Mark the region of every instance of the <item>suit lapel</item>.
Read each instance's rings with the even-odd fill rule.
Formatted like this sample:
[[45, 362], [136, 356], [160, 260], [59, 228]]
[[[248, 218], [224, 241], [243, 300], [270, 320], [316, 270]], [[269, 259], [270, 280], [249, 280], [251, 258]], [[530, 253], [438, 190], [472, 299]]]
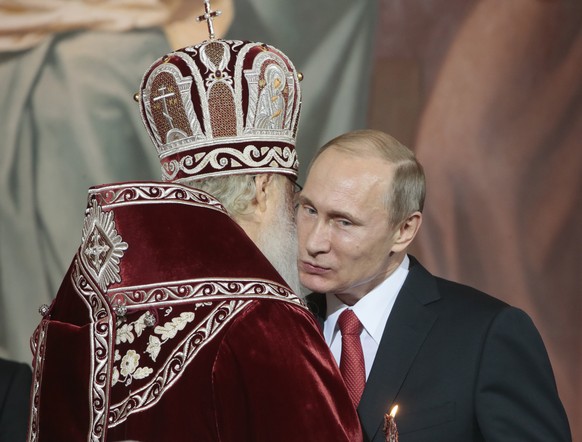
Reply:
[[367, 440], [372, 440], [377, 432], [382, 430], [384, 414], [389, 411], [408, 372], [417, 354], [438, 316], [438, 312], [426, 307], [440, 298], [434, 279], [412, 256], [410, 272], [397, 298], [385, 328], [372, 369], [367, 382], [358, 410], [363, 429]]
[[[378, 431], [382, 431], [384, 414], [389, 411], [408, 372], [416, 356], [438, 316], [437, 310], [428, 306], [440, 299], [434, 278], [414, 257], [410, 256], [410, 272], [397, 298], [385, 328], [371, 372], [358, 408], [358, 412], [366, 440], [372, 441]], [[307, 305], [315, 316], [322, 330], [326, 314], [327, 302], [324, 294], [313, 293], [307, 296]]]

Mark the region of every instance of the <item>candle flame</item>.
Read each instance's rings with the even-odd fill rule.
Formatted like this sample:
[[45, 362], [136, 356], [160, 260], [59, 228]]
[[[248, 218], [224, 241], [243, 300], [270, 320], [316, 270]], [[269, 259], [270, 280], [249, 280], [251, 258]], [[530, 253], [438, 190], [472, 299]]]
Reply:
[[399, 407], [397, 406], [399, 405], [394, 405], [391, 410], [389, 414], [391, 414], [389, 415], [393, 417], [391, 418], [395, 418], [396, 415]]

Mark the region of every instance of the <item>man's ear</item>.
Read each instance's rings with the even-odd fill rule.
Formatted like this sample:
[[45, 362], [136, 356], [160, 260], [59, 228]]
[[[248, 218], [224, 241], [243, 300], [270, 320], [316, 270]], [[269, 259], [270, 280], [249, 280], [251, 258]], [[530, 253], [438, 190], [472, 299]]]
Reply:
[[272, 200], [269, 184], [273, 181], [272, 179], [273, 175], [269, 173], [262, 174], [257, 174], [255, 177], [256, 194], [255, 195], [255, 203], [257, 208], [260, 212], [264, 212], [267, 210], [267, 206], [269, 197], [270, 195]]
[[422, 213], [417, 211], [412, 214], [404, 221], [398, 227], [394, 234], [394, 244], [392, 248], [392, 252], [400, 252], [406, 249], [411, 243], [415, 237], [422, 223]]
[[268, 207], [268, 204], [274, 204], [270, 201], [274, 198], [270, 189], [273, 187], [268, 185], [273, 181], [271, 178], [273, 174], [258, 174], [254, 176], [255, 196], [247, 212], [238, 216], [235, 218], [237, 222], [252, 240], [256, 242], [260, 229], [264, 222]]

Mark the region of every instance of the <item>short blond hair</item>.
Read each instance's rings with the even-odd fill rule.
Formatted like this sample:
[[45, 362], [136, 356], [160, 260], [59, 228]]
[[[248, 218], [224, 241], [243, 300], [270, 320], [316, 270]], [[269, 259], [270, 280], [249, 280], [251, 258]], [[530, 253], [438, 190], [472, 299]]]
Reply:
[[418, 161], [412, 151], [393, 137], [381, 131], [369, 129], [363, 129], [345, 133], [331, 140], [320, 148], [310, 163], [309, 169], [320, 155], [329, 148], [337, 149], [352, 155], [360, 156], [364, 153], [375, 155], [395, 166], [395, 171], [393, 181], [389, 191], [385, 197], [384, 204], [389, 214], [391, 227], [395, 227], [404, 221], [413, 213], [417, 211], [422, 212], [426, 193], [426, 185], [423, 167]]

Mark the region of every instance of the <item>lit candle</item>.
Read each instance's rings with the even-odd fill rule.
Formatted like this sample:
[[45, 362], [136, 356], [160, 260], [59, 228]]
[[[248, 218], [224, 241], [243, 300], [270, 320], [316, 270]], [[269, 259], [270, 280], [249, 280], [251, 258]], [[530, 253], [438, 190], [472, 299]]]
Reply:
[[396, 424], [395, 419], [398, 409], [398, 405], [394, 405], [389, 413], [385, 414], [384, 419], [384, 431], [386, 438], [386, 442], [398, 442], [398, 432]]

